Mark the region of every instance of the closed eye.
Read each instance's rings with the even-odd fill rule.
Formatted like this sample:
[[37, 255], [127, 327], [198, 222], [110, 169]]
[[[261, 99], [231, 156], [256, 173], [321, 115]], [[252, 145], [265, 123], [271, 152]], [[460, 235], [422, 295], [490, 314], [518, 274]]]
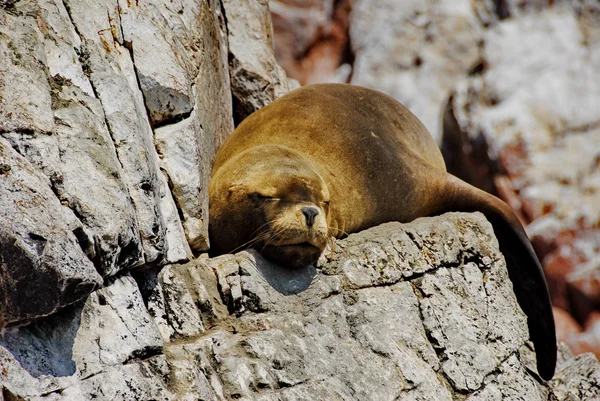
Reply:
[[254, 193], [250, 194], [250, 196], [253, 200], [258, 201], [276, 201], [281, 199], [274, 196], [271, 196], [265, 195], [258, 193]]

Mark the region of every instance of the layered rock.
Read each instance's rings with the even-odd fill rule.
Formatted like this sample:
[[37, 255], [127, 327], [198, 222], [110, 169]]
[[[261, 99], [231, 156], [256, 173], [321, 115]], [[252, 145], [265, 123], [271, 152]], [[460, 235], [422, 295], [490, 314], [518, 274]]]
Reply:
[[189, 260], [193, 252], [208, 250], [208, 203], [207, 184], [215, 151], [234, 128], [225, 20], [220, 3], [156, 1], [142, 4], [116, 1], [10, 2], [0, 5], [0, 143], [2, 147], [2, 184], [0, 192], [3, 201], [2, 244], [2, 299], [0, 313], [0, 327], [46, 315], [89, 294], [104, 279], [137, 267], [159, 266]]
[[528, 348], [526, 319], [519, 308], [490, 224], [479, 214], [454, 214], [420, 219], [410, 224], [388, 223], [335, 242], [335, 246], [322, 257], [318, 267], [290, 270], [272, 264], [253, 251], [210, 259], [204, 257], [185, 265], [175, 265], [137, 275], [142, 292], [130, 276], [124, 276], [92, 294], [86, 301], [27, 327], [5, 330], [2, 337], [0, 386], [6, 399], [65, 400], [97, 399], [176, 400], [290, 400], [313, 399], [378, 400], [409, 399], [452, 400], [458, 396], [473, 400], [521, 399], [525, 400], [570, 399], [590, 400], [600, 396], [600, 363], [591, 355], [573, 357], [563, 348], [555, 380], [545, 384], [536, 379], [532, 350]]

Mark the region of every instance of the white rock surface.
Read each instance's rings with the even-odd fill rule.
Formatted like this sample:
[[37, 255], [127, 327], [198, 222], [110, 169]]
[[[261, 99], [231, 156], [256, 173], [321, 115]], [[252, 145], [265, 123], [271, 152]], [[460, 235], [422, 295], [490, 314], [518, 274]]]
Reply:
[[526, 159], [520, 165], [508, 164], [509, 174], [516, 176], [511, 183], [526, 201], [530, 202], [536, 210], [549, 205], [550, 212], [539, 218], [530, 229], [532, 235], [543, 235], [548, 226], [547, 220], [558, 220], [563, 228], [578, 229], [582, 219], [588, 226], [600, 218], [600, 206], [597, 201], [600, 172], [596, 167], [600, 146], [600, 129], [597, 110], [600, 97], [600, 59], [593, 62], [594, 48], [578, 45], [586, 41], [575, 11], [569, 5], [546, 10], [538, 14], [524, 16], [518, 19], [504, 21], [486, 33], [483, 55], [487, 66], [482, 75], [471, 79], [457, 89], [453, 111], [463, 131], [472, 137], [482, 134], [486, 137], [491, 158], [507, 157], [505, 148], [522, 146]]
[[[170, 119], [171, 123], [155, 128], [155, 144], [161, 160], [160, 166], [167, 175], [172, 193], [178, 208], [188, 242], [194, 252], [207, 251], [209, 246], [208, 233], [208, 182], [215, 152], [233, 130], [232, 100], [227, 63], [227, 45], [226, 38], [222, 38], [221, 30], [226, 28], [220, 20], [220, 4], [210, 7], [207, 2], [183, 2], [176, 4], [166, 2], [162, 6], [164, 15], [171, 29], [178, 34], [172, 39], [179, 44], [179, 57], [184, 58], [193, 98], [193, 110]], [[147, 100], [150, 94], [144, 93]]]
[[478, 62], [485, 24], [493, 20], [492, 2], [472, 0], [461, 0], [449, 2], [430, 0], [397, 1], [393, 0], [355, 0], [350, 18], [350, 41], [355, 58], [351, 77], [351, 83], [379, 90], [397, 99], [412, 111], [424, 124], [438, 142], [441, 138], [441, 123], [440, 116], [448, 97], [458, 80], [463, 79]]
[[171, 30], [165, 18], [154, 4], [136, 3], [125, 1], [119, 1], [120, 13], [120, 23], [123, 35], [123, 43], [130, 51], [133, 60], [140, 89], [143, 93], [146, 107], [153, 126], [161, 125], [170, 120], [175, 120], [190, 113], [194, 104], [190, 75], [192, 71], [188, 65], [190, 61], [182, 43], [176, 38], [176, 33]]
[[[129, 2], [40, 0], [24, 2], [9, 2], [0, 6], [0, 136], [39, 173], [45, 175], [56, 201], [73, 210], [67, 224], [77, 227], [77, 236], [87, 258], [104, 278], [141, 265], [160, 265], [185, 261], [192, 257], [191, 249], [197, 252], [208, 250], [206, 188], [215, 151], [233, 129], [232, 105], [227, 62], [227, 44], [221, 4], [197, 1], [134, 3]], [[171, 144], [184, 143], [184, 148], [173, 154], [174, 144], [165, 150], [161, 161], [157, 153], [151, 123], [166, 130]], [[191, 129], [181, 131], [168, 125], [181, 120], [189, 121]], [[75, 300], [70, 293], [62, 303], [49, 302], [49, 311]], [[81, 299], [94, 288], [96, 284], [74, 291]], [[31, 318], [48, 314], [46, 310], [26, 314]]]
[[[127, 375], [132, 375], [134, 381], [148, 381], [143, 373], [136, 372], [145, 365], [152, 364], [152, 356], [161, 352], [163, 344], [159, 331], [145, 308], [141, 295], [134, 280], [129, 276], [125, 276], [91, 294], [84, 303], [79, 303], [50, 318], [37, 321], [26, 327], [6, 329], [0, 335], [0, 367], [7, 372], [0, 376], [0, 387], [12, 394], [35, 399], [75, 399], [83, 394], [85, 399], [92, 399], [91, 394], [96, 393], [105, 396], [112, 394], [122, 395], [122, 399], [129, 399], [119, 388], [129, 388]], [[144, 394], [150, 390], [144, 388], [137, 390]], [[135, 359], [145, 360], [124, 365]]]
[[[8, 51], [0, 63], [9, 63], [0, 68], [3, 82], [10, 83], [2, 89], [4, 115], [0, 118], [3, 135], [18, 152], [50, 178], [52, 187], [59, 199], [73, 210], [87, 229], [91, 245], [87, 251], [102, 275], [114, 274], [120, 269], [140, 264], [139, 237], [134, 213], [126, 188], [121, 181], [122, 173], [106, 124], [100, 103], [89, 95], [91, 88], [72, 47], [66, 45], [71, 42], [79, 43], [68, 27], [72, 27], [64, 17], [64, 7], [58, 7], [53, 3], [23, 5], [44, 16], [46, 19], [18, 18], [10, 14], [3, 15], [6, 23], [0, 26], [4, 34], [2, 42]], [[57, 42], [69, 52], [58, 53]], [[62, 68], [65, 58], [73, 61], [69, 66]], [[38, 62], [31, 61], [31, 54], [36, 54]], [[27, 80], [21, 82], [17, 76], [28, 76]], [[33, 125], [26, 121], [35, 121]]]

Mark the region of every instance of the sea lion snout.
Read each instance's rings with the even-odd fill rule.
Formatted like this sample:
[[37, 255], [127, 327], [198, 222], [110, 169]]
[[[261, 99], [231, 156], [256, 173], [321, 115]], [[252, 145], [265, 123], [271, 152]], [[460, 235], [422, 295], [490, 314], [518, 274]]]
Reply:
[[306, 223], [308, 227], [312, 227], [314, 225], [315, 217], [319, 214], [319, 210], [316, 207], [310, 206], [306, 207], [303, 207], [301, 210], [306, 219]]

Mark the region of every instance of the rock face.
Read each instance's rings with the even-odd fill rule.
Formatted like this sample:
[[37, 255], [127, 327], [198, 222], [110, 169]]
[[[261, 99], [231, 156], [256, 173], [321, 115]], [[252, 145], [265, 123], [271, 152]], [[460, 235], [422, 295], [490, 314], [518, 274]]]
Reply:
[[600, 363], [591, 355], [574, 357], [563, 349], [555, 379], [545, 385], [536, 379], [532, 350], [527, 347], [526, 319], [518, 306], [490, 224], [479, 214], [448, 214], [434, 218], [422, 218], [410, 224], [389, 223], [348, 237], [323, 256], [318, 267], [290, 270], [271, 264], [254, 251], [197, 261], [136, 274], [141, 293], [130, 276], [123, 276], [56, 315], [24, 327], [5, 330], [0, 340], [0, 387], [5, 399], [59, 400], [108, 399], [165, 400], [325, 400], [384, 400], [407, 399], [452, 400], [459, 396], [472, 400], [547, 400], [552, 394], [559, 400], [591, 400], [600, 396]]
[[[190, 0], [185, 2], [155, 1], [143, 4], [114, 1], [56, 1], [5, 2], [0, 5], [0, 136], [2, 221], [0, 231], [2, 269], [0, 273], [0, 327], [47, 315], [86, 296], [105, 279], [138, 267], [160, 266], [189, 260], [193, 253], [208, 250], [208, 204], [207, 185], [215, 151], [234, 128], [225, 20], [221, 4]], [[265, 46], [266, 55], [272, 58], [274, 53]]]
[[[2, 252], [0, 256], [0, 327], [7, 323], [24, 320], [47, 315], [55, 311], [61, 306], [70, 304], [85, 296], [103, 281], [85, 251], [90, 251], [85, 230], [72, 211], [62, 205], [51, 190], [49, 179], [41, 174], [4, 140], [0, 137], [0, 165], [2, 169], [0, 176], [0, 199], [2, 206], [0, 210], [0, 248]], [[38, 294], [45, 294], [41, 298]]]
[[297, 87], [298, 83], [293, 80], [288, 80], [286, 74], [276, 61], [273, 52], [273, 30], [267, 0], [262, 0], [249, 2], [244, 0], [222, 0], [225, 13], [228, 19], [227, 28], [230, 54], [229, 61], [232, 94], [236, 107], [235, 118], [238, 123], [253, 112], [265, 106], [278, 97]]

